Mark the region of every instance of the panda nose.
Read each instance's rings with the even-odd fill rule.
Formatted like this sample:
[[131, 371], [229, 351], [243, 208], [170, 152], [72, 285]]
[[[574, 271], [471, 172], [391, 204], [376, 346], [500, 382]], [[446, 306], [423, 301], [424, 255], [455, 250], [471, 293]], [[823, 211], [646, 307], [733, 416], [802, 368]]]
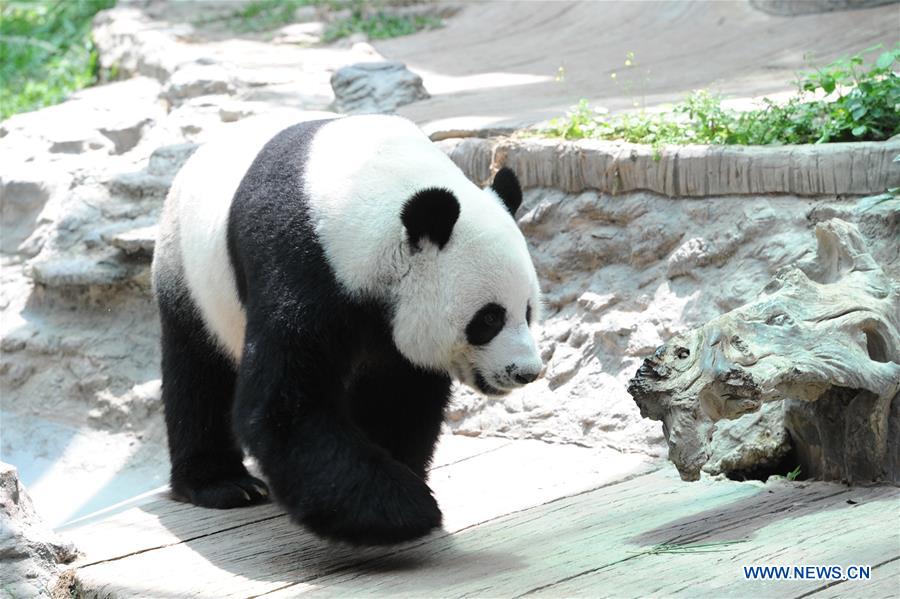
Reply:
[[532, 382], [538, 378], [540, 372], [517, 372], [514, 377], [517, 383], [524, 385]]

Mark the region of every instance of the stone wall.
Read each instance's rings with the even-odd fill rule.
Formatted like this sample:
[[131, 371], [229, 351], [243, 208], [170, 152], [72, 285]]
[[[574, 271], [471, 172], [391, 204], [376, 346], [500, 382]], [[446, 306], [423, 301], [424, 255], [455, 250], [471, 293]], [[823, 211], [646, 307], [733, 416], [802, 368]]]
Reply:
[[900, 139], [883, 142], [844, 143], [796, 146], [669, 146], [657, 150], [646, 145], [594, 140], [568, 141], [506, 137], [483, 139], [471, 137], [441, 140], [444, 146], [459, 166], [474, 180], [486, 181], [491, 171], [503, 164], [515, 170], [526, 187], [549, 187], [576, 194], [589, 189], [614, 194], [636, 191], [649, 191], [672, 197], [706, 197], [724, 195], [749, 195], [782, 194], [804, 196], [864, 195], [880, 193], [889, 188], [900, 186], [900, 165], [892, 162], [900, 153]]

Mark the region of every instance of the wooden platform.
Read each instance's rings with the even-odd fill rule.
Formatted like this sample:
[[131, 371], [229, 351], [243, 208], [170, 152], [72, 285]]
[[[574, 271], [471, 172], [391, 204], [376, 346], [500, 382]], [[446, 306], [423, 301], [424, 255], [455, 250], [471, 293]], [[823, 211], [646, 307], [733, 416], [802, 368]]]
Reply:
[[[778, 481], [766, 484], [708, 480], [684, 484], [670, 464], [617, 453], [533, 442], [447, 437], [442, 443], [430, 480], [445, 514], [445, 531], [417, 542], [391, 548], [357, 549], [323, 543], [298, 527], [275, 505], [227, 511], [209, 510], [171, 501], [163, 493], [65, 532], [85, 554], [75, 566], [87, 597], [291, 597], [295, 596], [510, 597], [529, 595], [552, 597], [816, 597], [900, 597], [900, 488], [886, 486], [851, 489], [837, 484]], [[871, 565], [870, 580], [744, 580], [744, 565]]]

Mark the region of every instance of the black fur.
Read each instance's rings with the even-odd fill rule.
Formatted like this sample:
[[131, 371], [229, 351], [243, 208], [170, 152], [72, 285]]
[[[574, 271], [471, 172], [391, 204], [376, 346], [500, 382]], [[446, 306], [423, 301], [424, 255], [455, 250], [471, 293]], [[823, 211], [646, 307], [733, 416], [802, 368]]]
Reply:
[[231, 508], [265, 501], [269, 493], [265, 483], [249, 475], [242, 463], [243, 455], [232, 434], [231, 410], [236, 374], [233, 366], [211, 342], [186, 290], [177, 288], [179, 278], [170, 276], [167, 280], [157, 280], [162, 336], [162, 392], [170, 453], [172, 494], [177, 499], [212, 508]]
[[514, 172], [507, 167], [503, 167], [497, 172], [491, 185], [491, 187], [499, 196], [513, 217], [520, 206], [523, 198], [520, 184]]
[[450, 396], [450, 380], [445, 376], [425, 371], [411, 364], [392, 347], [384, 346], [376, 360], [359, 365], [347, 394], [350, 418], [361, 427], [371, 441], [387, 450], [393, 457], [407, 466], [420, 477], [424, 479], [433, 456], [435, 441], [440, 432], [444, 411]]
[[416, 250], [421, 249], [419, 243], [420, 239], [425, 238], [429, 239], [442, 250], [450, 238], [454, 226], [460, 214], [460, 208], [458, 200], [451, 191], [439, 188], [430, 188], [418, 192], [404, 204], [401, 214], [401, 219], [407, 231], [410, 245]]
[[504, 326], [506, 321], [506, 311], [501, 305], [494, 303], [488, 303], [478, 310], [468, 324], [465, 330], [468, 343], [474, 346], [484, 345], [488, 343], [497, 336]]
[[[296, 125], [275, 136], [260, 153], [237, 190], [229, 217], [228, 246], [247, 319], [244, 351], [238, 371], [232, 418], [227, 415], [227, 397], [233, 375], [220, 360], [217, 368], [180, 367], [173, 332], [179, 324], [164, 312], [164, 331], [169, 329], [170, 341], [164, 340], [164, 383], [171, 399], [166, 405], [173, 456], [189, 454], [190, 445], [201, 445], [213, 452], [203, 463], [202, 472], [233, 472], [242, 467], [233, 435], [257, 458], [275, 496], [296, 520], [324, 537], [360, 544], [394, 543], [422, 536], [441, 524], [441, 514], [424, 477], [438, 436], [451, 385], [447, 375], [422, 371], [404, 359], [391, 341], [390, 307], [371, 300], [351, 299], [336, 280], [310, 222], [303, 180], [308, 147], [322, 121]], [[216, 355], [194, 322], [195, 336], [176, 339], [193, 357]], [[181, 484], [189, 498], [209, 492], [210, 484], [201, 472], [191, 471]]]

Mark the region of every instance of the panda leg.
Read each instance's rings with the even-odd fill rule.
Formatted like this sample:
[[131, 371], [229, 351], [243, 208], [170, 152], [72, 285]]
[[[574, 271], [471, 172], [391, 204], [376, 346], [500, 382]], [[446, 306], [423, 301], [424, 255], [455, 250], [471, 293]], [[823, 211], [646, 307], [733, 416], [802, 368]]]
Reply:
[[388, 451], [395, 459], [405, 464], [425, 480], [440, 433], [446, 407], [450, 396], [451, 380], [446, 376], [419, 369], [400, 357], [392, 367], [379, 367], [361, 374], [354, 382], [348, 395], [348, 405], [352, 418], [372, 442]]
[[362, 545], [378, 545], [402, 542], [420, 537], [441, 525], [441, 513], [428, 485], [407, 466], [391, 457], [387, 451], [371, 442], [348, 417], [340, 405], [343, 375], [349, 366], [327, 350], [328, 341], [310, 332], [254, 329], [251, 317], [238, 380], [234, 419], [239, 436], [260, 464], [275, 495], [295, 520], [322, 537]]
[[210, 340], [189, 299], [183, 294], [159, 294], [162, 335], [162, 391], [171, 463], [171, 489], [174, 498], [201, 506], [215, 508], [232, 508], [263, 502], [268, 498], [266, 484], [249, 474], [243, 464], [243, 452], [237, 444], [232, 430], [231, 415], [236, 375], [234, 368]]

